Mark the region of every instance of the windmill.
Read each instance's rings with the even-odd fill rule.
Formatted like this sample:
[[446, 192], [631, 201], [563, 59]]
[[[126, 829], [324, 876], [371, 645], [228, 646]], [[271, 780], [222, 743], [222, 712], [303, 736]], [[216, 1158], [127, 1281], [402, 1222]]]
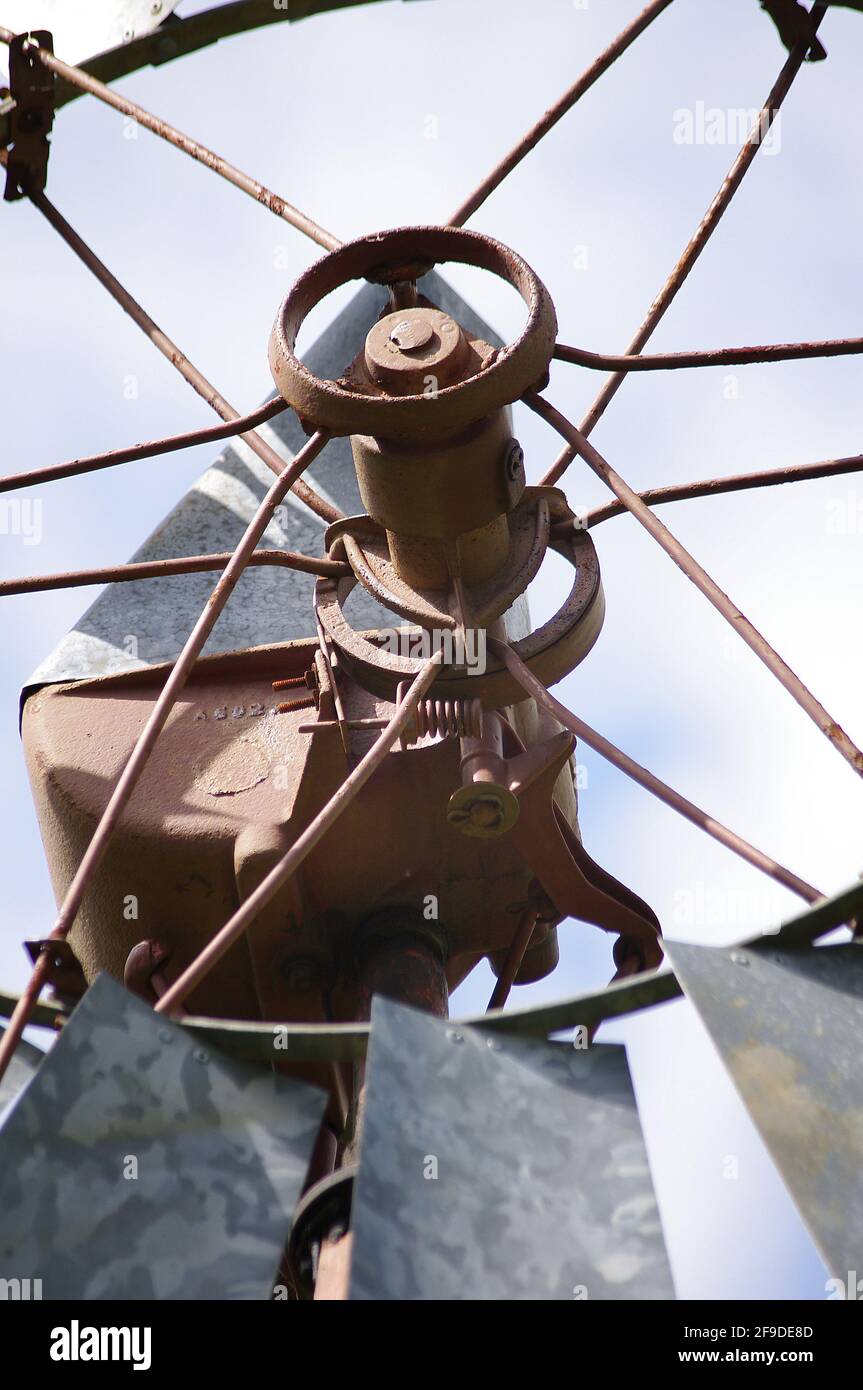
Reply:
[[[444, 226], [398, 228], [344, 244], [218, 160], [217, 172], [300, 226], [327, 248], [279, 306], [268, 350], [276, 394], [242, 421], [162, 334], [161, 347], [228, 423], [203, 434], [238, 438], [35, 675], [24, 692], [23, 737], [61, 914], [50, 938], [32, 943], [34, 981], [14, 1011], [1, 1056], [35, 1060], [14, 1049], [29, 1016], [63, 1025], [49, 1057], [18, 1096], [0, 1136], [21, 1159], [10, 1180], [6, 1250], [24, 1279], [49, 1263], [56, 1297], [669, 1298], [673, 1295], [626, 1059], [621, 1049], [592, 1042], [601, 1019], [671, 998], [683, 985], [717, 1042], [834, 1269], [854, 1267], [853, 1146], [815, 1183], [805, 1157], [835, 1075], [816, 1040], [826, 1031], [849, 1073], [860, 1011], [856, 945], [811, 951], [818, 935], [854, 919], [860, 887], [830, 900], [672, 791], [568, 712], [547, 691], [589, 653], [602, 628], [602, 584], [589, 528], [556, 485], [578, 452], [726, 618], [859, 772], [860, 751], [587, 437], [627, 371], [685, 364], [643, 357], [641, 349], [684, 275], [678, 273], [624, 358], [599, 361], [614, 374], [590, 417], [579, 429], [544, 397], [551, 358], [582, 363], [590, 354], [560, 345], [550, 291], [516, 250], [462, 228], [483, 189]], [[779, 931], [722, 953], [701, 947], [672, 947], [674, 973], [660, 969], [659, 921], [635, 892], [590, 858], [581, 838], [572, 772], [576, 736], [814, 907]], [[25, 194], [151, 336], [161, 332], [76, 235], [43, 192], [47, 166], [48, 72], [120, 108], [134, 105], [52, 55], [50, 35], [9, 37], [13, 67], [9, 196]], [[558, 923], [571, 916], [614, 933], [616, 979], [602, 993], [548, 1009], [502, 1010], [512, 985], [541, 978], [555, 967]], [[466, 262], [505, 279], [523, 296], [527, 325], [516, 342], [500, 343], [449, 288], [437, 268]], [[88, 1192], [86, 1210], [56, 1224], [50, 1247], [34, 1221], [40, 1179], [25, 1154], [40, 1153], [43, 1183], [62, 1157], [51, 1149], [60, 1093], [79, 1170], [62, 1155], [69, 1192]], [[528, 487], [510, 408], [522, 400], [561, 432], [567, 448], [539, 487]], [[773, 1088], [779, 1061], [789, 1061], [788, 1017], [812, 1019], [811, 1035], [794, 1036], [793, 1065], [820, 1099], [789, 1136]], [[574, 580], [557, 615], [533, 630], [523, 596], [550, 547], [570, 563]], [[447, 995], [484, 957], [499, 975], [490, 1013], [452, 1025]], [[302, 362], [295, 339], [306, 316], [326, 293], [355, 279], [367, 285]], [[651, 4], [545, 120], [548, 126], [661, 12]], [[777, 360], [860, 350], [860, 341], [724, 351], [725, 361]], [[758, 148], [750, 140], [681, 264], [695, 259]], [[149, 1198], [170, 1213], [182, 1250], [199, 1222], [201, 1258], [180, 1267], [168, 1217], [154, 1225]], [[768, 123], [810, 47], [798, 42], [766, 104]], [[229, 1216], [223, 1163], [249, 1178], [248, 1202]], [[135, 107], [131, 114], [210, 164], [208, 152]], [[228, 599], [246, 565], [254, 578], [241, 612]], [[125, 1233], [123, 1252], [101, 1242], [107, 1213]], [[131, 457], [180, 446], [175, 439], [127, 450]], [[58, 995], [32, 1014], [42, 985]], [[192, 575], [223, 571], [214, 590]], [[765, 478], [724, 480], [729, 487], [763, 485]], [[575, 1029], [575, 1046], [546, 1038]], [[275, 571], [315, 576], [314, 602], [307, 582]], [[147, 642], [124, 646], [126, 633], [145, 633]]]

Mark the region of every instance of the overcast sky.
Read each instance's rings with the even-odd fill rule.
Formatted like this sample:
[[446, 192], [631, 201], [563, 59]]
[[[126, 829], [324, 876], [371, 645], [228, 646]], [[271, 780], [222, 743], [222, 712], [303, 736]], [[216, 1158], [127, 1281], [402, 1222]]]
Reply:
[[[493, 164], [638, 10], [638, 0], [392, 0], [251, 34], [121, 82], [119, 89], [227, 156], [343, 238], [395, 225], [445, 220]], [[555, 296], [561, 340], [608, 352], [622, 352], [723, 179], [739, 142], [737, 112], [759, 107], [786, 56], [757, 0], [678, 0], [491, 198], [469, 224], [518, 249]], [[844, 886], [863, 869], [860, 780], [636, 522], [623, 516], [596, 530], [609, 614], [595, 651], [555, 692], [593, 725], [682, 792], [826, 893]], [[239, 409], [250, 410], [270, 389], [265, 346], [278, 302], [319, 250], [282, 221], [108, 108], [84, 98], [57, 115], [48, 193], [132, 292]], [[837, 11], [821, 25], [829, 60], [803, 69], [766, 148], [650, 346], [663, 350], [859, 335], [861, 324], [859, 130], [863, 16]], [[826, 1274], [693, 1009], [680, 1001], [604, 1031], [605, 1039], [627, 1041], [677, 1286], [681, 1297], [823, 1298]], [[0, 469], [14, 472], [213, 422], [202, 404], [27, 204], [0, 208], [3, 285], [0, 379], [5, 412]], [[853, 476], [664, 507], [661, 516], [860, 744], [863, 481]], [[851, 358], [632, 377], [593, 434], [596, 445], [636, 488], [860, 452], [861, 364]], [[706, 944], [729, 943], [796, 912], [799, 903], [582, 748], [581, 829], [590, 854], [654, 905], [668, 936]], [[4, 933], [0, 942], [0, 985], [20, 988], [28, 971], [19, 940], [47, 932], [55, 910], [17, 735], [17, 690], [96, 594], [94, 589], [3, 600], [0, 744]], [[202, 448], [17, 494], [41, 503], [40, 525], [0, 534], [3, 577], [121, 561], [134, 551], [215, 454]], [[609, 942], [594, 928], [563, 924], [561, 966], [551, 979], [514, 994], [518, 1005], [601, 986], [612, 974]], [[505, 338], [519, 331], [519, 303], [491, 277], [457, 269], [447, 276]], [[597, 374], [556, 363], [547, 395], [577, 421], [602, 383]], [[544, 424], [517, 408], [516, 425], [535, 482], [559, 450]], [[530, 594], [537, 623], [559, 605], [565, 575], [551, 564]], [[565, 481], [572, 504], [593, 506], [607, 495], [586, 467], [573, 465]], [[455, 1012], [484, 1007], [491, 980], [485, 967], [457, 995]], [[313, 321], [318, 332], [341, 301], [337, 296]], [[727, 1156], [738, 1159], [738, 1178], [725, 1178]]]

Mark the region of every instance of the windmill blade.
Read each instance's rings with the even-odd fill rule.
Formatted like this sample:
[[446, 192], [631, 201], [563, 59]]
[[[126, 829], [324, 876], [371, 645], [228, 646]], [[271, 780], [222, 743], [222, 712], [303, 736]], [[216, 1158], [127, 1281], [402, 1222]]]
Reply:
[[248, 1067], [204, 1049], [103, 973], [85, 995], [34, 1078], [0, 1126], [0, 1210], [4, 1211], [0, 1261], [20, 1279], [40, 1279], [45, 1299], [268, 1299], [324, 1111], [324, 1094], [260, 1068]]
[[[0, 1116], [32, 1078], [46, 1054], [40, 1049], [27, 1042], [22, 1040], [18, 1045], [8, 1070], [0, 1079]], [[5, 1025], [0, 1025], [0, 1036], [5, 1030]]]
[[666, 947], [685, 993], [695, 1007], [712, 1038], [829, 1268], [844, 1280], [850, 1270], [863, 1268], [863, 1077], [860, 1070], [860, 1040], [863, 1035], [863, 949], [859, 944], [788, 949], [716, 949], [672, 942]]
[[3, 8], [3, 23], [17, 33], [26, 33], [35, 30], [50, 30], [54, 38], [54, 51], [64, 61], [75, 64], [138, 38], [142, 38], [157, 29], [176, 7], [177, 0], [114, 0], [104, 0], [86, 5], [72, 4], [67, 0], [5, 0]]
[[454, 1025], [379, 998], [374, 1003], [360, 1161], [352, 1209], [353, 1248], [350, 1298], [354, 1300], [474, 1300], [673, 1299], [674, 1292], [624, 1047], [596, 1045], [582, 1051], [567, 1044], [502, 1040], [483, 1030]]

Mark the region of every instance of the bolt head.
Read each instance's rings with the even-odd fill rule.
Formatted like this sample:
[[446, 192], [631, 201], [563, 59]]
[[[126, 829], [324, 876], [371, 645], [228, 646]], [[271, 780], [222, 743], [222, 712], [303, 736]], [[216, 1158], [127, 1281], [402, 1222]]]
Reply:
[[522, 448], [517, 441], [512, 441], [507, 454], [505, 465], [507, 477], [511, 481], [516, 481], [522, 472], [524, 464], [524, 453]]
[[394, 326], [390, 332], [390, 340], [401, 352], [410, 352], [426, 346], [431, 340], [435, 331], [428, 318], [417, 316], [411, 319], [403, 319]]
[[502, 819], [502, 808], [498, 803], [478, 799], [469, 809], [468, 813], [471, 824], [479, 828], [490, 829], [499, 825]]
[[464, 835], [482, 838], [494, 838], [507, 832], [515, 824], [519, 814], [519, 804], [517, 798], [508, 788], [490, 783], [471, 783], [458, 789], [450, 798], [447, 809], [447, 821]]
[[367, 336], [364, 351], [365, 369], [376, 384], [394, 395], [420, 394], [424, 391], [427, 377], [434, 377], [440, 389], [459, 380], [469, 356], [469, 343], [458, 324], [448, 315], [434, 308], [419, 306], [390, 313], [375, 323]]

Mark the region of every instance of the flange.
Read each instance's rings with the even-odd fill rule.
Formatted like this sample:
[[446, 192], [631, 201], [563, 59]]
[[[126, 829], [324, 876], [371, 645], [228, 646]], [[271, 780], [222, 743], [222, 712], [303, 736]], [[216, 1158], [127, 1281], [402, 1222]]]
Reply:
[[[546, 687], [556, 683], [582, 660], [592, 648], [601, 630], [605, 609], [598, 558], [589, 532], [581, 530], [553, 539], [550, 547], [571, 563], [576, 573], [570, 593], [557, 613], [539, 628], [511, 646]], [[396, 698], [399, 682], [416, 678], [430, 652], [424, 650], [422, 656], [404, 655], [377, 644], [348, 624], [343, 605], [358, 581], [353, 573], [338, 580], [323, 578], [316, 583], [315, 606], [322, 628], [338, 650], [340, 660], [362, 687], [392, 702]], [[484, 709], [499, 709], [528, 698], [526, 691], [499, 660], [490, 656], [483, 670], [444, 665], [429, 690], [429, 697], [438, 700], [479, 697]], [[416, 646], [426, 646], [428, 633], [417, 631]]]
[[[551, 295], [535, 273], [518, 254], [490, 237], [460, 228], [436, 226], [401, 228], [360, 238], [321, 258], [299, 278], [279, 309], [269, 342], [269, 363], [279, 393], [296, 411], [307, 428], [326, 430], [337, 435], [361, 434], [414, 443], [449, 437], [544, 385], [556, 340], [557, 323]], [[498, 350], [486, 365], [470, 378], [427, 394], [398, 395], [367, 394], [343, 382], [318, 379], [295, 355], [296, 336], [305, 318], [320, 300], [343, 284], [357, 278], [387, 279], [387, 267], [398, 268], [417, 263], [459, 262], [488, 270], [515, 287], [529, 310], [525, 327], [516, 341]]]
[[[452, 589], [442, 594], [439, 590], [415, 589], [398, 575], [393, 566], [384, 529], [365, 515], [345, 518], [332, 524], [325, 534], [325, 545], [329, 555], [339, 554], [341, 545], [356, 577], [373, 598], [384, 607], [423, 627], [455, 629], [458, 625], [458, 609]], [[571, 517], [562, 492], [551, 488], [527, 488], [517, 506], [508, 518], [509, 551], [505, 564], [489, 579], [478, 585], [464, 585], [474, 626], [485, 627], [508, 610], [537, 574], [549, 543], [549, 513], [556, 518]]]

